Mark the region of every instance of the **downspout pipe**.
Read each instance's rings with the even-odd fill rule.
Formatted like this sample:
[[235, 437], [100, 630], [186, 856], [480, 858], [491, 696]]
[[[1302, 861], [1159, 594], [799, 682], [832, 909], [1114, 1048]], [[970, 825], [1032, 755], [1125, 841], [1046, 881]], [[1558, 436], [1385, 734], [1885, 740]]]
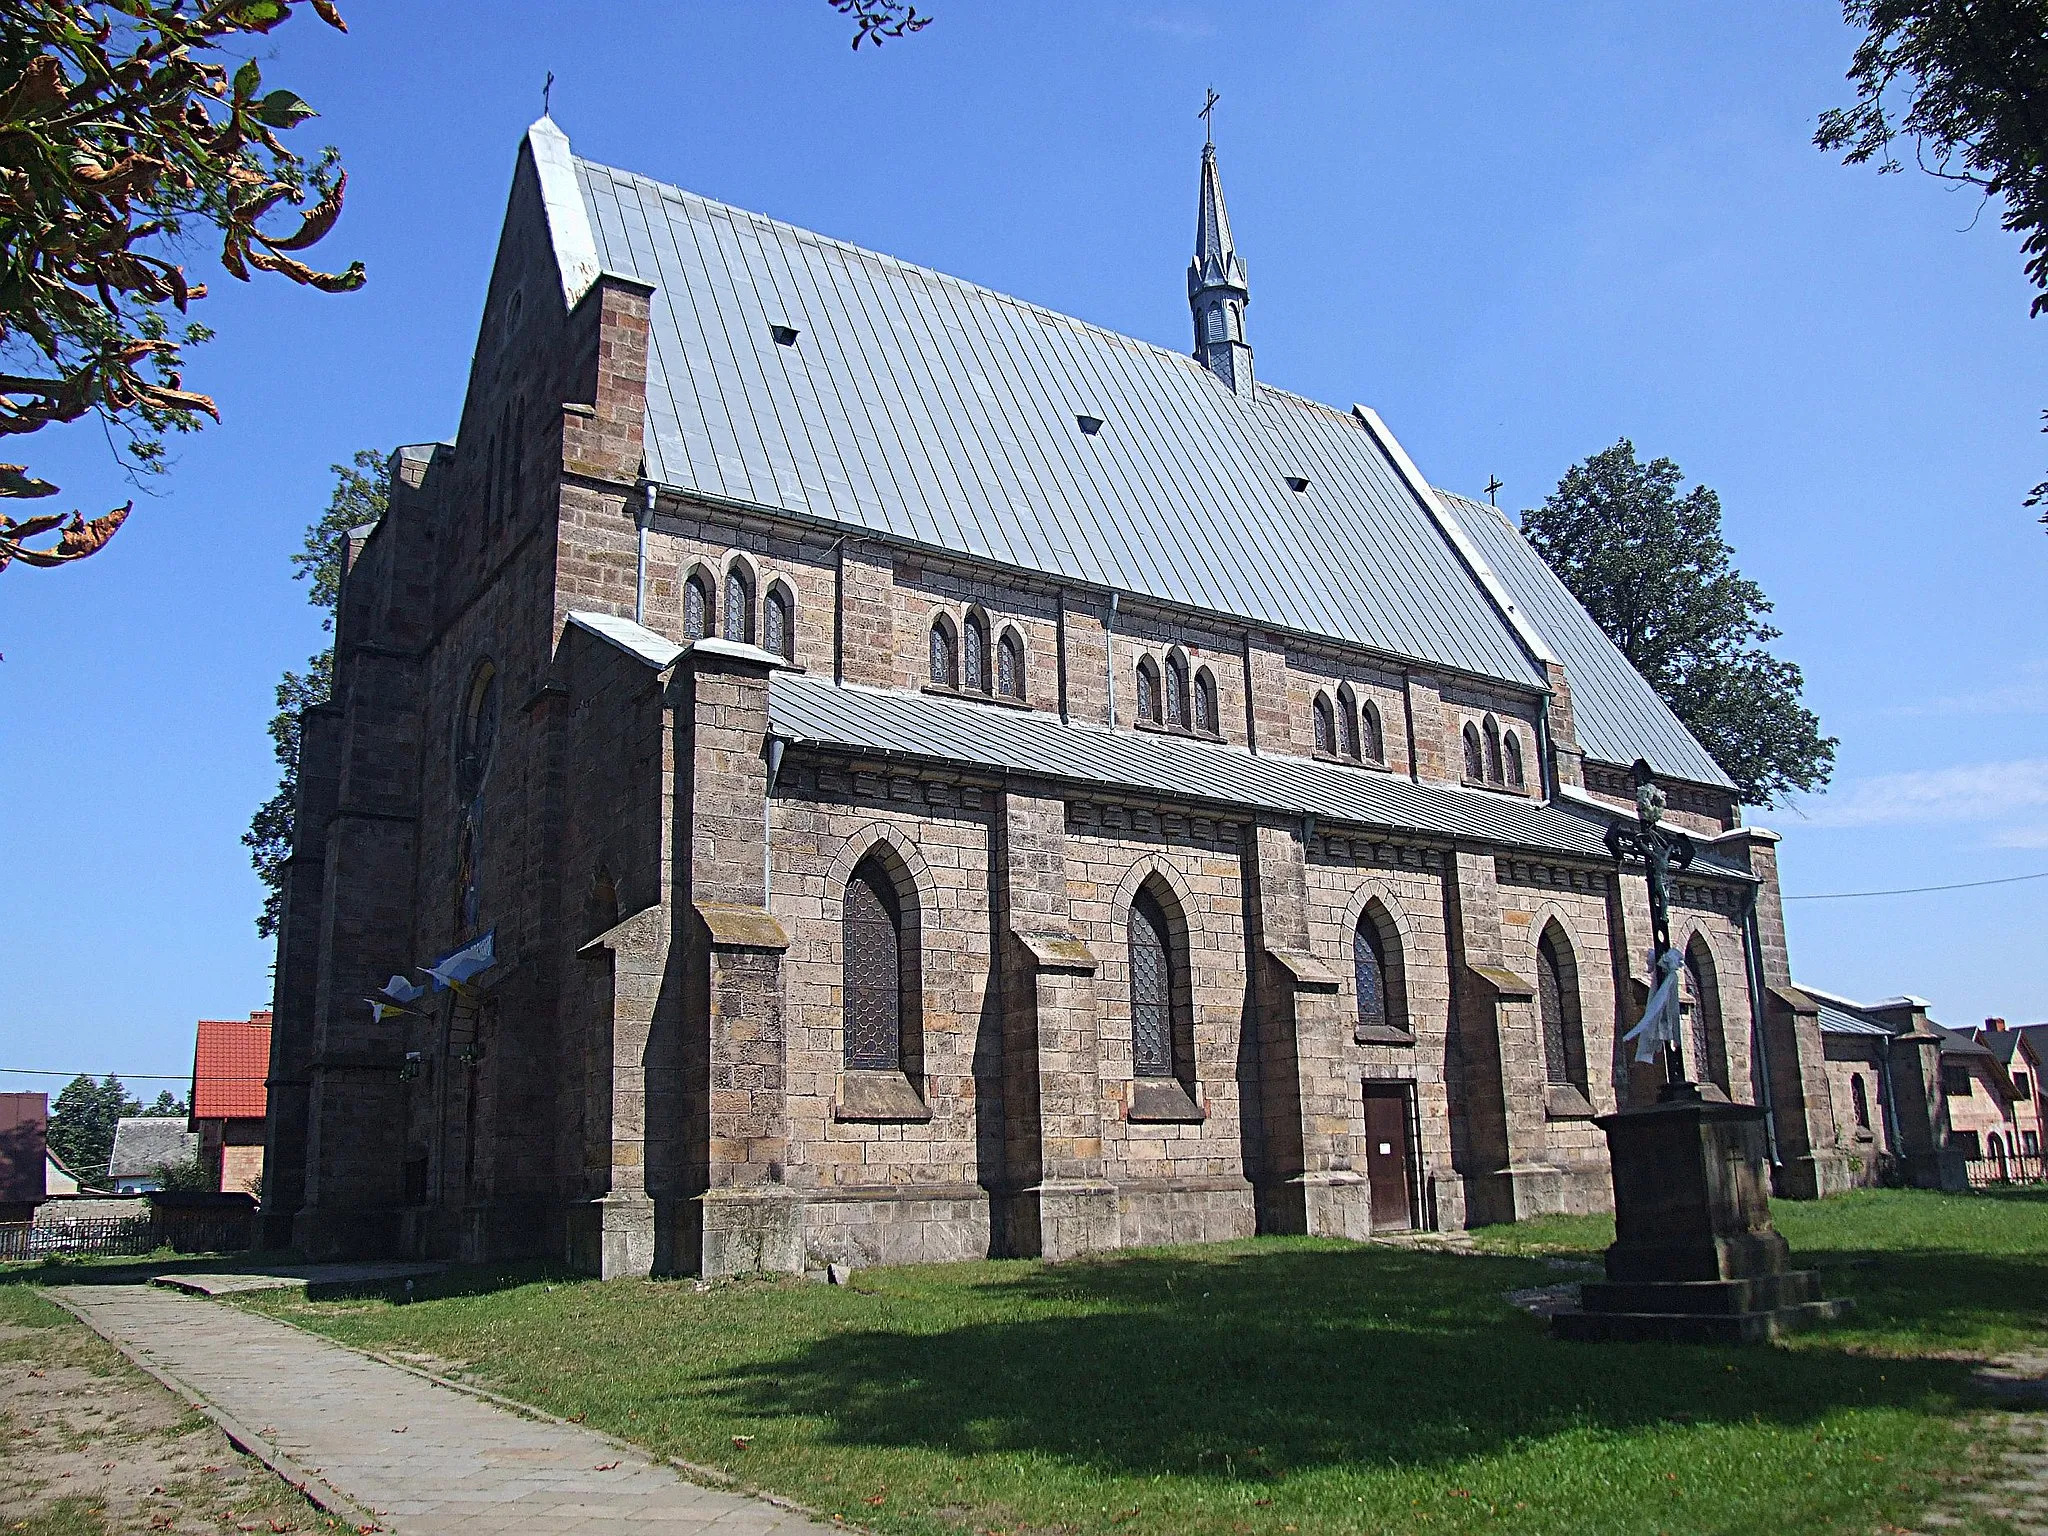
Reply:
[[770, 736], [766, 743], [766, 771], [763, 808], [763, 909], [769, 908], [772, 889], [772, 799], [788, 743], [781, 736]]
[[1760, 935], [1757, 920], [1757, 906], [1762, 886], [1752, 884], [1745, 903], [1742, 928], [1752, 1016], [1751, 1039], [1754, 1078], [1756, 1068], [1761, 1067], [1764, 1087], [1763, 1104], [1769, 1158], [1773, 1167], [1781, 1167], [1782, 1163], [1775, 1123], [1775, 1087], [1766, 1044], [1765, 1004], [1762, 979]]
[[1550, 695], [1542, 697], [1536, 721], [1538, 753], [1539, 786], [1546, 801], [1558, 799], [1558, 781], [1552, 758], [1549, 727], [1550, 711]]
[[654, 482], [648, 481], [643, 484], [644, 503], [636, 520], [636, 582], [634, 622], [644, 625], [645, 614], [646, 575], [648, 530], [655, 509], [657, 488]]
[[1112, 591], [1110, 595], [1107, 619], [1105, 624], [1107, 721], [1110, 728], [1114, 729], [1116, 721], [1114, 690], [1115, 667], [1114, 652], [1115, 624], [1119, 608], [1120, 593]]

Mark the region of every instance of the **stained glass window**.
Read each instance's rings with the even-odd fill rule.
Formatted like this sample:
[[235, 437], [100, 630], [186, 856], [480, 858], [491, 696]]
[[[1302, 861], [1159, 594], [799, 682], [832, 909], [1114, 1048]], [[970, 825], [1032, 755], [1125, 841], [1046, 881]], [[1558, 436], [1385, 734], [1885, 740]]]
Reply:
[[1363, 732], [1363, 755], [1367, 761], [1378, 764], [1385, 762], [1385, 750], [1382, 723], [1376, 706], [1370, 700], [1365, 705], [1362, 718]]
[[1487, 783], [1498, 784], [1502, 782], [1501, 746], [1499, 728], [1490, 715], [1485, 722], [1485, 776]]
[[1553, 925], [1545, 930], [1539, 940], [1537, 954], [1539, 1014], [1543, 1032], [1546, 1081], [1559, 1085], [1579, 1085], [1577, 1040], [1576, 999], [1567, 985]]
[[1216, 691], [1213, 677], [1206, 670], [1197, 674], [1195, 682], [1195, 726], [1197, 730], [1212, 735], [1219, 733]]
[[1170, 932], [1164, 912], [1150, 892], [1141, 890], [1133, 903], [1129, 925], [1134, 1075], [1141, 1078], [1163, 1078], [1174, 1076], [1172, 1025], [1174, 981]]
[[709, 586], [701, 573], [693, 573], [686, 583], [684, 598], [684, 633], [686, 641], [696, 641], [709, 633], [711, 602]]
[[997, 654], [997, 692], [1005, 697], [1020, 700], [1024, 699], [1024, 672], [1022, 646], [1015, 632], [1006, 632], [1000, 641]]
[[988, 692], [986, 629], [977, 617], [971, 616], [966, 621], [963, 643], [963, 685], [965, 689], [977, 692]]
[[726, 579], [723, 635], [726, 640], [741, 643], [751, 643], [753, 636], [752, 592], [750, 580], [743, 569], [736, 565], [729, 572]]
[[764, 648], [793, 661], [794, 657], [794, 641], [791, 603], [788, 594], [779, 587], [770, 592], [764, 607]]
[[1327, 754], [1334, 752], [1334, 711], [1327, 697], [1319, 695], [1314, 702], [1314, 742], [1316, 751]]
[[847, 887], [843, 918], [843, 977], [844, 1061], [853, 1070], [900, 1070], [901, 1062], [902, 950], [898, 900], [893, 885], [880, 865], [871, 859], [857, 868]]
[[1189, 720], [1188, 675], [1185, 662], [1175, 655], [1169, 655], [1166, 663], [1165, 696], [1166, 723], [1178, 727], [1186, 726]]
[[948, 688], [955, 686], [955, 657], [951, 632], [943, 618], [934, 622], [930, 634], [930, 681], [934, 686]]
[[1140, 662], [1136, 674], [1137, 708], [1139, 718], [1156, 723], [1159, 717], [1159, 704], [1154, 674], [1149, 662]]
[[1468, 721], [1463, 729], [1464, 773], [1467, 781], [1478, 782], [1484, 780], [1484, 770], [1482, 752], [1478, 729]]
[[1502, 745], [1506, 783], [1510, 787], [1519, 789], [1524, 787], [1522, 756], [1517, 734], [1511, 730], [1505, 734]]
[[1354, 965], [1357, 995], [1358, 1024], [1363, 1028], [1385, 1027], [1388, 1023], [1385, 957], [1382, 938], [1371, 915], [1361, 915], [1354, 936]]

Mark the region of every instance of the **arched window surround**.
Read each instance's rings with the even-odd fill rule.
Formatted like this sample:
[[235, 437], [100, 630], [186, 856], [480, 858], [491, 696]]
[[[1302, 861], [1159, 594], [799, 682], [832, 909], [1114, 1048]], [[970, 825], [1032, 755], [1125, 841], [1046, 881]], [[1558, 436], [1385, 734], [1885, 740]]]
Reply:
[[1361, 758], [1358, 729], [1358, 710], [1355, 689], [1346, 681], [1339, 686], [1336, 702], [1337, 728], [1337, 750], [1339, 755], [1355, 761]]
[[[1410, 1045], [1414, 1043], [1406, 992], [1405, 957], [1407, 944], [1404, 927], [1388, 894], [1370, 886], [1353, 898], [1343, 932], [1351, 946], [1352, 1009], [1355, 1041], [1361, 1044]], [[1362, 989], [1360, 943], [1363, 938], [1371, 958], [1378, 963], [1382, 1007], [1375, 1018]]]
[[684, 580], [682, 622], [683, 638], [686, 643], [718, 634], [716, 597], [717, 587], [712, 573], [701, 564], [691, 568]]
[[1159, 668], [1149, 654], [1140, 658], [1134, 671], [1134, 684], [1136, 692], [1136, 704], [1135, 717], [1139, 722], [1154, 725], [1161, 724], [1163, 701], [1163, 688]]
[[762, 647], [794, 664], [796, 657], [796, 625], [797, 607], [794, 594], [788, 583], [780, 577], [770, 578], [762, 603]]
[[1488, 714], [1483, 722], [1485, 781], [1495, 787], [1502, 786], [1503, 778], [1500, 727], [1494, 715]]
[[1467, 783], [1484, 783], [1484, 765], [1479, 730], [1473, 722], [1467, 721], [1461, 731], [1463, 750], [1464, 778]]
[[1163, 678], [1163, 700], [1165, 724], [1175, 729], [1192, 729], [1192, 702], [1189, 679], [1189, 666], [1185, 652], [1176, 646], [1167, 653]]
[[[834, 934], [841, 998], [830, 1019], [838, 1034], [842, 1069], [833, 1107], [834, 1121], [861, 1123], [923, 1122], [930, 1119], [925, 1063], [923, 981], [923, 953], [935, 889], [931, 874], [915, 847], [904, 844], [889, 827], [874, 823], [855, 832], [843, 846], [827, 876], [827, 918]], [[850, 1058], [847, 1018], [848, 915], [856, 879], [869, 880], [892, 902], [898, 965], [896, 1065], [855, 1064]]]
[[759, 588], [757, 576], [752, 564], [744, 555], [735, 555], [727, 565], [722, 591], [720, 636], [728, 641], [744, 644], [753, 644], [756, 633], [755, 599]]
[[[1106, 1023], [1104, 1046], [1110, 1061], [1121, 1056], [1129, 1071], [1126, 1117], [1133, 1122], [1195, 1123], [1207, 1118], [1202, 1106], [1195, 1046], [1194, 956], [1202, 951], [1202, 934], [1190, 915], [1197, 911], [1178, 871], [1161, 859], [1147, 857], [1128, 870], [1113, 901], [1119, 927], [1113, 952], [1120, 975], [1103, 977], [1115, 984], [1111, 995], [1123, 1006], [1109, 1010], [1115, 1024]], [[1144, 940], [1138, 919], [1141, 897], [1152, 904], [1164, 928], [1168, 986], [1164, 999], [1164, 1027], [1171, 1052], [1170, 1075], [1139, 1074], [1137, 1056], [1138, 1013], [1135, 1007], [1134, 944]], [[1115, 1045], [1108, 1039], [1108, 1027], [1118, 1030]]]
[[1547, 1112], [1551, 1118], [1583, 1118], [1591, 1115], [1580, 967], [1577, 950], [1564, 923], [1555, 915], [1541, 920], [1532, 957], [1532, 972], [1536, 985], [1535, 1008], [1542, 1049]]
[[1014, 626], [1005, 626], [997, 642], [995, 680], [995, 690], [998, 696], [1020, 703], [1027, 700], [1026, 648], [1019, 632]]
[[957, 631], [951, 616], [940, 611], [932, 616], [929, 634], [929, 681], [931, 686], [946, 689], [957, 689], [959, 676]]
[[1313, 741], [1316, 754], [1326, 756], [1334, 755], [1336, 748], [1336, 724], [1335, 709], [1328, 694], [1319, 691], [1315, 697], [1312, 710]]
[[1872, 1130], [1869, 1112], [1868, 1094], [1862, 1074], [1853, 1072], [1850, 1078], [1852, 1109], [1855, 1127], [1859, 1131], [1868, 1133]]
[[978, 605], [967, 609], [961, 635], [961, 658], [959, 687], [965, 692], [988, 694], [993, 691], [992, 659], [990, 647], [990, 626], [987, 614]]
[[1708, 1098], [1731, 1096], [1731, 1069], [1728, 1051], [1724, 1001], [1719, 983], [1719, 964], [1704, 933], [1694, 930], [1679, 949], [1683, 959], [1684, 993], [1688, 1003], [1684, 1047], [1688, 1072]]
[[1368, 698], [1364, 703], [1361, 715], [1361, 754], [1364, 761], [1383, 767], [1386, 762], [1385, 735], [1381, 714], [1376, 702]]
[[1198, 734], [1215, 737], [1220, 735], [1220, 718], [1217, 687], [1213, 673], [1208, 667], [1204, 666], [1197, 669], [1194, 681], [1193, 703], [1194, 707], [1193, 727]]

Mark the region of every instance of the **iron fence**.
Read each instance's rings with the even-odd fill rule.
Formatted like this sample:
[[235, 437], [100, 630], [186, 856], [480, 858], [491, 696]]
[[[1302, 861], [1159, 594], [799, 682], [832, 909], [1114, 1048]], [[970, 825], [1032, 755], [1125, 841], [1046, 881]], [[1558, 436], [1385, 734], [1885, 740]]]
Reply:
[[157, 1242], [150, 1216], [91, 1218], [36, 1223], [0, 1223], [0, 1260], [25, 1260], [51, 1255], [143, 1255], [152, 1251]]
[[2004, 1152], [1996, 1155], [1980, 1156], [1964, 1160], [1969, 1186], [1974, 1189], [2001, 1187], [2048, 1182], [2048, 1159], [2039, 1153]]

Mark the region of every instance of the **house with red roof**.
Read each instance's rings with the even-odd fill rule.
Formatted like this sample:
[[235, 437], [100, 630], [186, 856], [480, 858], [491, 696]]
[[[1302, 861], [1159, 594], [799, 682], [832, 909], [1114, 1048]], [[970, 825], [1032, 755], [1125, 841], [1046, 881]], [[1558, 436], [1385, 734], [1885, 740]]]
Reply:
[[199, 1160], [218, 1191], [256, 1194], [263, 1169], [272, 1015], [268, 1009], [252, 1012], [248, 1020], [198, 1020], [189, 1126], [199, 1137]]

